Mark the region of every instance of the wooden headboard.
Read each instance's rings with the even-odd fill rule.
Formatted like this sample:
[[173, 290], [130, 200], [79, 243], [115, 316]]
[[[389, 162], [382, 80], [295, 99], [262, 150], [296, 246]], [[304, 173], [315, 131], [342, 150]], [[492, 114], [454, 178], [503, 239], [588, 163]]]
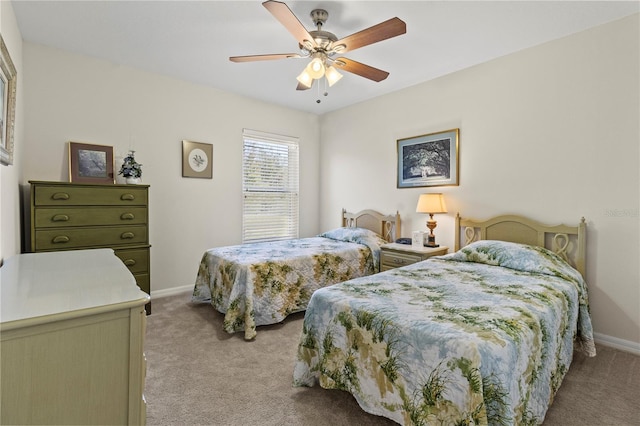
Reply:
[[463, 219], [457, 213], [455, 232], [455, 247], [456, 251], [472, 242], [480, 240], [496, 240], [514, 242], [544, 247], [558, 254], [582, 274], [586, 278], [586, 224], [584, 216], [577, 226], [557, 225], [553, 226], [545, 225], [527, 218], [515, 215], [505, 215], [496, 217], [483, 221], [468, 219]]
[[400, 218], [398, 211], [395, 215], [385, 215], [373, 210], [363, 210], [357, 213], [350, 213], [343, 209], [342, 212], [342, 227], [356, 227], [368, 229], [377, 233], [389, 242], [393, 242], [401, 235]]

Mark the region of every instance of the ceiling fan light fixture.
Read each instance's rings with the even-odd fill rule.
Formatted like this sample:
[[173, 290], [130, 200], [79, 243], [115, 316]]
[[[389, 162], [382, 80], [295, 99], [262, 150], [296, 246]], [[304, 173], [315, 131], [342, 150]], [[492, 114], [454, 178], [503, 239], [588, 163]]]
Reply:
[[307, 71], [306, 67], [302, 72], [297, 78], [297, 80], [299, 83], [309, 89], [312, 85], [313, 80], [312, 78]]
[[330, 87], [334, 85], [337, 82], [344, 76], [338, 72], [334, 66], [329, 66], [326, 71], [325, 76], [326, 77]]
[[315, 57], [309, 64], [306, 69], [309, 75], [314, 79], [319, 79], [323, 77], [325, 73], [325, 67], [323, 61], [320, 57]]

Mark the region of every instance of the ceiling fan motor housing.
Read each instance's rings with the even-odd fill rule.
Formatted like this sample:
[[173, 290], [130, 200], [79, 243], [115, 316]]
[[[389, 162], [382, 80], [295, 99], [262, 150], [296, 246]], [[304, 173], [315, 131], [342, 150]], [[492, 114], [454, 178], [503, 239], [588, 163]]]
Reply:
[[310, 14], [313, 22], [317, 29], [318, 30], [309, 31], [309, 35], [311, 35], [316, 43], [315, 47], [310, 43], [300, 44], [300, 48], [308, 52], [308, 54], [315, 52], [322, 52], [327, 53], [331, 48], [331, 44], [339, 39], [332, 33], [327, 31], [323, 31], [322, 27], [328, 18], [328, 11], [321, 9], [315, 9]]
[[328, 18], [328, 13], [326, 10], [320, 9], [315, 9], [311, 11], [310, 15], [314, 24], [316, 27], [320, 27], [325, 23]]

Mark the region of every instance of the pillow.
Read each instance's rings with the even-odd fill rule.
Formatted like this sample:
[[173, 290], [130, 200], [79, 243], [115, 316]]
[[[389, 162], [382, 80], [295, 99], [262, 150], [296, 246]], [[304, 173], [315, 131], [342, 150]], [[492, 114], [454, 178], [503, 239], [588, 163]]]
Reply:
[[373, 231], [364, 228], [350, 227], [341, 227], [319, 234], [318, 236], [346, 242], [353, 242], [363, 244], [370, 243], [374, 243], [379, 246], [388, 243], [383, 238]]
[[449, 260], [480, 263], [505, 267], [519, 271], [557, 276], [579, 282], [582, 281], [582, 276], [563, 259], [559, 256], [546, 248], [510, 242], [490, 240], [483, 240], [474, 242], [451, 254], [439, 257]]

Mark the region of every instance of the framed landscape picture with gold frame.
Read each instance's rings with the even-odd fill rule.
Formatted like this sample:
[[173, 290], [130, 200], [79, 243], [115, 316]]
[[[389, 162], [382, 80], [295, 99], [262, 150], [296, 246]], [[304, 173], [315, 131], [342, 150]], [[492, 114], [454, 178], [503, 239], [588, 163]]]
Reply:
[[205, 178], [212, 179], [212, 166], [213, 146], [212, 144], [183, 140], [182, 143], [183, 158], [182, 167], [182, 177], [199, 178]]
[[114, 171], [114, 160], [113, 147], [109, 146], [75, 142], [68, 142], [69, 160], [69, 182], [81, 183], [114, 184], [115, 180]]

